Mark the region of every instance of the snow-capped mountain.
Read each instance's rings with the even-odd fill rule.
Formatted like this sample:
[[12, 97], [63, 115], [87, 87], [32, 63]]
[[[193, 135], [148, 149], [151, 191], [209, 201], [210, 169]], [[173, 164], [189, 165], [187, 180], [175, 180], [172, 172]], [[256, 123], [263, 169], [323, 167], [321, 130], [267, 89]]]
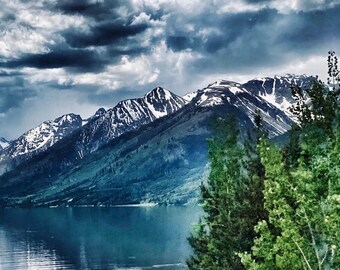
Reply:
[[9, 146], [10, 144], [10, 142], [4, 138], [2, 137], [0, 137], [0, 151]]
[[290, 127], [290, 119], [287, 115], [260, 96], [254, 94], [242, 85], [236, 82], [223, 80], [219, 80], [203, 89], [198, 91], [196, 96], [193, 100], [198, 107], [210, 107], [224, 104], [228, 104], [238, 109], [247, 115], [252, 122], [257, 109], [261, 113], [263, 120], [267, 127], [270, 136], [280, 135], [286, 132]]
[[161, 87], [157, 87], [146, 94], [141, 98], [130, 99], [121, 101], [114, 107], [106, 111], [101, 111], [97, 117], [93, 117], [79, 132], [76, 139], [80, 159], [85, 155], [96, 150], [101, 146], [113, 139], [116, 138], [129, 131], [134, 130], [159, 118], [173, 113], [184, 106], [187, 102], [182, 98]]
[[57, 118], [53, 120], [49, 120], [26, 132], [17, 139], [12, 141], [9, 146], [3, 149], [0, 155], [0, 173], [11, 169], [12, 165], [15, 165], [31, 157], [36, 154], [40, 153], [47, 149], [82, 126], [82, 118], [78, 115], [71, 113]]
[[312, 76], [302, 75], [287, 74], [283, 76], [276, 75], [273, 78], [269, 77], [257, 78], [253, 79], [242, 85], [242, 87], [246, 88], [250, 92], [259, 96], [286, 113], [291, 116], [291, 115], [288, 109], [295, 101], [292, 96], [291, 89], [292, 85], [296, 85], [303, 88], [305, 87], [309, 87], [316, 78]]
[[13, 157], [25, 155], [32, 152], [41, 151], [46, 149], [54, 144], [80, 127], [82, 122], [82, 118], [78, 115], [72, 113], [64, 115], [53, 120], [46, 121], [34, 128], [28, 131], [12, 142], [11, 147], [5, 150]]
[[106, 111], [104, 108], [98, 109], [94, 115], [84, 120], [78, 115], [72, 114], [68, 114], [51, 121], [47, 121], [25, 133], [13, 142], [10, 147], [3, 150], [0, 155], [0, 174], [10, 170], [27, 159], [35, 155], [44, 151], [66, 136], [77, 131], [72, 137], [73, 143], [76, 147], [75, 155], [80, 159], [94, 151], [111, 140], [118, 137], [127, 132], [138, 128], [159, 118], [175, 112], [187, 103], [184, 99], [161, 87], [157, 87], [146, 94], [141, 98], [125, 100], [120, 102], [114, 107]]

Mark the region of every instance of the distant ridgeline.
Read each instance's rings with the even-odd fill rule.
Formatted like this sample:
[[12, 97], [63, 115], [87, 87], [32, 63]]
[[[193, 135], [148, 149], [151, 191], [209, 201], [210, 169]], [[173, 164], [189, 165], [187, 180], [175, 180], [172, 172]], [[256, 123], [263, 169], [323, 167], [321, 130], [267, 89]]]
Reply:
[[256, 110], [261, 113], [264, 125], [270, 137], [278, 141], [283, 138], [295, 117], [287, 110], [294, 101], [291, 91], [291, 86], [308, 87], [315, 78], [304, 75], [299, 76], [289, 75], [254, 79], [244, 84], [223, 80], [213, 83], [202, 89], [180, 97], [163, 88], [158, 87], [147, 93], [144, 97], [121, 101], [114, 107], [108, 110], [101, 108], [91, 118], [83, 119], [74, 113], [64, 115], [54, 120], [47, 121], [21, 135], [18, 139], [9, 142], [0, 137], [0, 206], [62, 206], [93, 205], [104, 206], [141, 203], [176, 204], [196, 203], [199, 198], [199, 186], [207, 177], [209, 169], [206, 139], [209, 138], [211, 118], [236, 115], [242, 134], [254, 125], [254, 117]]

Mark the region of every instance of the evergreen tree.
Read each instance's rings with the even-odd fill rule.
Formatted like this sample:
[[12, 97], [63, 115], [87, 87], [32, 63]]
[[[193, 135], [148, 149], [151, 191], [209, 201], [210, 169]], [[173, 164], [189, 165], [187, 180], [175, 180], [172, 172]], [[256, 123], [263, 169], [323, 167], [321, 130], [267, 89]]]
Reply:
[[256, 145], [265, 134], [263, 130], [261, 115], [257, 112], [254, 120], [256, 127], [253, 132], [249, 132], [243, 148], [241, 144], [235, 118], [229, 119], [219, 119], [214, 129], [214, 137], [209, 142], [209, 150], [211, 165], [211, 171], [207, 185], [202, 185], [201, 189], [203, 208], [206, 214], [196, 227], [196, 231], [189, 238], [189, 242], [193, 248], [194, 254], [187, 262], [190, 269], [243, 269], [240, 259], [236, 254], [241, 251], [250, 250], [255, 236], [253, 228], [258, 221], [266, 217], [263, 207], [263, 189], [264, 169], [261, 163]]
[[213, 131], [213, 138], [208, 141], [211, 170], [207, 185], [202, 184], [201, 188], [202, 200], [202, 207], [206, 214], [197, 226], [197, 231], [192, 234], [189, 238], [189, 242], [193, 248], [195, 254], [189, 258], [187, 263], [190, 269], [205, 269], [209, 270], [228, 269], [240, 269], [241, 266], [239, 258], [234, 254], [238, 247], [239, 243], [235, 240], [240, 232], [234, 228], [235, 214], [234, 209], [237, 208], [236, 190], [241, 186], [243, 181], [242, 170], [242, 158], [243, 154], [238, 142], [238, 130], [235, 117], [230, 119], [218, 119], [214, 122]]

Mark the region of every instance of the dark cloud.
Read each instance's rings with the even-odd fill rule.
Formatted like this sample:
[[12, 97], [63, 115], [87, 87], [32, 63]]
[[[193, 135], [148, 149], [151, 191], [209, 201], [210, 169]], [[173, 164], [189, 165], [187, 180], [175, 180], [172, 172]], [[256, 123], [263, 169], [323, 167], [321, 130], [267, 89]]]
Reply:
[[267, 3], [273, 1], [271, 0], [245, 0], [245, 2], [253, 4], [263, 3]]
[[124, 5], [128, 5], [130, 2], [126, 1], [114, 0], [115, 1], [108, 0], [94, 3], [86, 0], [78, 1], [80, 0], [59, 0], [54, 7], [55, 9], [60, 11], [66, 14], [71, 14], [69, 15], [77, 14], [93, 18], [98, 21], [109, 20], [116, 17], [119, 17], [119, 13], [117, 9], [118, 8]]
[[130, 47], [113, 47], [115, 46], [109, 47], [107, 48], [107, 52], [108, 56], [118, 58], [123, 55], [135, 56], [143, 53], [147, 53], [149, 52], [151, 48], [143, 47], [137, 45], [132, 45], [132, 47], [130, 43]]
[[11, 22], [15, 20], [16, 18], [15, 14], [10, 12], [6, 12], [8, 13], [4, 13], [1, 17], [1, 21], [2, 23], [7, 22]]
[[[340, 22], [338, 18], [340, 11], [340, 4], [332, 9], [317, 10], [304, 12], [281, 14], [275, 9], [264, 8], [258, 11], [237, 13], [228, 13], [217, 16], [208, 16], [211, 14], [203, 14], [194, 19], [196, 29], [185, 32], [181, 28], [179, 36], [169, 35], [166, 40], [168, 47], [175, 51], [190, 49], [199, 53], [200, 57], [188, 63], [184, 69], [187, 74], [207, 74], [232, 72], [247, 73], [265, 67], [277, 67], [292, 62], [292, 56], [303, 58], [314, 53], [318, 54], [322, 51], [326, 52], [340, 40]], [[206, 31], [205, 36], [199, 36], [200, 29], [218, 29], [218, 31]], [[175, 28], [170, 30], [173, 34]]]
[[10, 71], [0, 70], [0, 77], [12, 77], [24, 75], [22, 72], [16, 71]]
[[83, 48], [91, 46], [100, 46], [109, 45], [115, 42], [120, 42], [123, 40], [136, 35], [145, 31], [149, 26], [145, 24], [133, 25], [122, 25], [121, 23], [113, 22], [108, 22], [99, 24], [91, 28], [90, 33], [82, 33], [78, 31], [70, 30], [72, 31], [64, 31], [63, 35], [67, 42], [71, 47], [78, 48]]
[[[275, 9], [263, 9], [257, 12], [245, 12], [233, 14], [229, 14], [229, 13], [218, 16], [207, 16], [207, 14], [203, 14], [195, 19], [193, 22], [198, 30], [207, 29], [218, 29], [218, 31], [213, 31], [209, 32], [203, 37], [198, 35], [199, 31], [184, 32], [180, 29], [180, 35], [170, 35], [166, 38], [167, 46], [173, 50], [178, 51], [188, 49], [202, 53], [213, 54], [222, 49], [227, 47], [236, 40], [254, 31], [258, 31], [259, 37], [263, 34], [257, 29], [270, 24], [280, 16]], [[171, 32], [176, 31], [175, 27]]]
[[40, 69], [55, 68], [69, 68], [74, 69], [79, 72], [98, 72], [104, 69], [108, 61], [104, 59], [101, 55], [93, 51], [87, 50], [61, 50], [52, 52], [40, 54], [27, 54], [23, 56], [19, 59], [0, 63], [0, 67], [13, 68], [28, 67], [32, 67]]
[[195, 47], [199, 47], [198, 45], [199, 41], [198, 39], [192, 38], [185, 36], [168, 36], [166, 39], [167, 46], [173, 50], [174, 51], [179, 51], [184, 50], [189, 48], [192, 49]]
[[285, 49], [289, 49], [300, 52], [312, 50], [315, 51], [319, 46], [328, 44], [331, 45], [330, 41], [339, 40], [340, 38], [340, 22], [339, 18], [340, 10], [340, 4], [333, 9], [319, 10], [308, 12], [301, 12], [297, 14], [293, 14], [289, 15], [292, 27], [280, 29], [281, 30], [276, 41], [278, 45], [284, 45]]
[[36, 92], [32, 89], [27, 89], [24, 79], [17, 77], [4, 77], [0, 78], [0, 113], [7, 113], [10, 109], [18, 107], [22, 104], [23, 101], [36, 95]]

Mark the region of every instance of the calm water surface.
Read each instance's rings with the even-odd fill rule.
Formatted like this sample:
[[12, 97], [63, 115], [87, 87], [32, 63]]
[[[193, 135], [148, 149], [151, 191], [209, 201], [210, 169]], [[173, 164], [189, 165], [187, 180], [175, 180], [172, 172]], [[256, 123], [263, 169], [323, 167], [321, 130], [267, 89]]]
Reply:
[[43, 209], [0, 209], [0, 270], [14, 270], [28, 269], [32, 270], [53, 269], [118, 269], [145, 270], [152, 269], [169, 270], [186, 269], [185, 261], [190, 253], [190, 248], [186, 240], [191, 230], [192, 224], [196, 223], [201, 213], [199, 207], [130, 207], [108, 208], [65, 208]]

